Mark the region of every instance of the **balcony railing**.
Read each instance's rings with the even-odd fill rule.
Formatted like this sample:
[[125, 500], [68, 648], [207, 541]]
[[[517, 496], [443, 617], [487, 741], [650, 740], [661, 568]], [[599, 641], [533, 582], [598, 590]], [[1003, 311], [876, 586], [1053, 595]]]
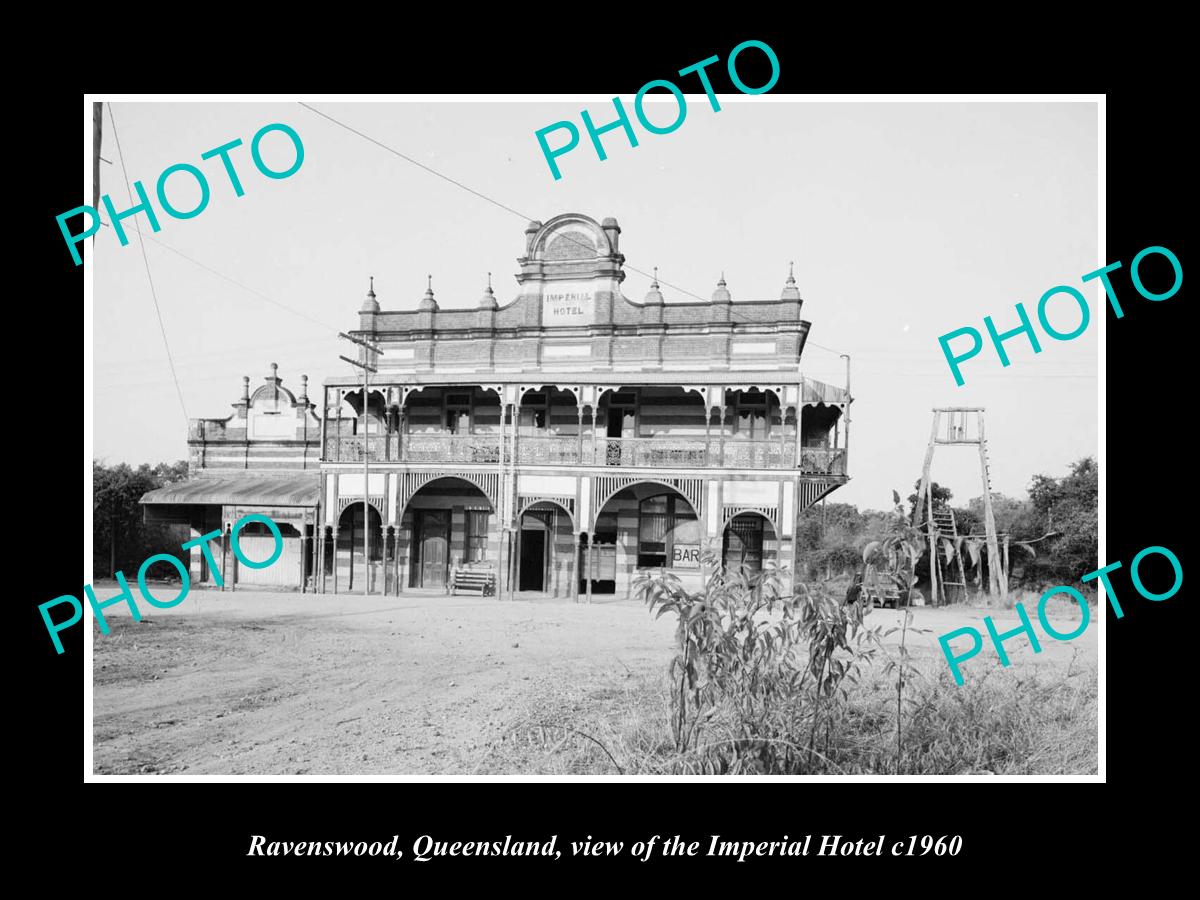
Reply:
[[606, 438], [597, 442], [595, 465], [646, 467], [668, 467], [701, 468], [716, 464], [715, 452], [710, 463], [708, 456], [708, 447], [703, 439], [665, 438]]
[[499, 462], [500, 435], [414, 434], [400, 436], [396, 434], [372, 435], [365, 439], [360, 435], [343, 435], [329, 434], [326, 438], [324, 461], [362, 462], [366, 449], [368, 460], [374, 462], [438, 462], [486, 464]]
[[459, 435], [425, 434], [404, 435], [403, 444], [403, 462], [446, 462], [480, 464], [498, 463], [500, 459], [500, 435], [473, 434]]
[[[558, 465], [580, 465], [581, 459], [580, 440], [578, 436], [534, 436], [518, 435], [517, 440], [517, 456], [520, 464]], [[582, 452], [584, 460], [590, 452], [590, 439], [585, 436]]]
[[[777, 438], [764, 440], [719, 439], [655, 437], [651, 438], [614, 438], [568, 435], [516, 436], [517, 463], [524, 465], [642, 467], [700, 469], [713, 467], [722, 468], [789, 470], [795, 467], [804, 475], [846, 476], [846, 449], [801, 447], [798, 460], [793, 439], [781, 443]], [[500, 459], [501, 436], [497, 434], [475, 434], [461, 435], [428, 433], [403, 435], [389, 434], [368, 436], [327, 434], [324, 459], [328, 462], [362, 462], [365, 449], [371, 462], [497, 464]]]
[[799, 468], [802, 473], [808, 475], [846, 475], [846, 452], [844, 448], [806, 448], [801, 448], [801, 456]]

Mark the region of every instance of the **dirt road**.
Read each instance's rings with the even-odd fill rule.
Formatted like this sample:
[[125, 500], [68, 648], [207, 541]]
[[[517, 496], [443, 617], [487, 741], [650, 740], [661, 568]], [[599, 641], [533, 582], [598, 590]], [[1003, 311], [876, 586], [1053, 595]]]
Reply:
[[[672, 651], [672, 617], [654, 620], [641, 605], [624, 600], [581, 605], [555, 600], [499, 602], [492, 598], [407, 595], [401, 598], [258, 592], [226, 593], [196, 590], [177, 609], [149, 613], [140, 624], [110, 607], [111, 635], [94, 634], [94, 771], [98, 774], [460, 774], [496, 770], [488, 763], [489, 745], [524, 723], [594, 711], [621, 691], [659, 692]], [[967, 624], [981, 629], [984, 610], [914, 609], [915, 626], [931, 633], [909, 635], [909, 647], [917, 656], [941, 659], [936, 636]], [[1096, 661], [1095, 622], [1081, 638], [1066, 644], [1044, 639], [1042, 653], [1035, 655], [1024, 638], [1005, 644], [1015, 666], [1063, 664], [1077, 647], [1081, 662]], [[999, 665], [989, 645], [966, 669]], [[875, 610], [869, 623], [898, 624], [898, 612]], [[994, 615], [998, 627], [1015, 628], [1017, 616], [1008, 610]], [[116, 594], [116, 585], [96, 585], [99, 598]], [[1069, 632], [1077, 616], [1060, 619], [1059, 630]]]

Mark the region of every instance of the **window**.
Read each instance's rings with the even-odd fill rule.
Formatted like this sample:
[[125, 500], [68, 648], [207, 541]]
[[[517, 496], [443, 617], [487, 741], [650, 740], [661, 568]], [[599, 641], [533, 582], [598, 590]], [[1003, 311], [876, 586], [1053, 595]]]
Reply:
[[612, 393], [609, 398], [607, 416], [607, 436], [611, 438], [631, 437], [635, 436], [636, 411], [637, 397], [634, 391], [626, 390]]
[[727, 569], [735, 571], [744, 566], [750, 572], [757, 572], [762, 570], [764, 534], [764, 520], [758, 515], [738, 515], [732, 519], [726, 530], [724, 552], [724, 562]]
[[659, 495], [643, 500], [639, 507], [638, 548], [638, 567], [663, 567], [669, 565], [676, 544], [699, 544], [699, 526], [697, 518], [685, 500], [671, 495]]
[[520, 433], [528, 434], [534, 431], [546, 431], [548, 419], [547, 412], [547, 394], [542, 391], [532, 391], [525, 394], [521, 402], [520, 413]]
[[471, 430], [471, 395], [467, 393], [447, 393], [445, 404], [445, 422], [446, 430], [452, 434], [469, 434]]
[[486, 561], [490, 510], [466, 510], [465, 563], [477, 563]]
[[735, 432], [737, 436], [749, 439], [766, 439], [770, 432], [770, 418], [766, 393], [755, 391], [753, 392], [740, 392], [737, 396], [735, 408]]

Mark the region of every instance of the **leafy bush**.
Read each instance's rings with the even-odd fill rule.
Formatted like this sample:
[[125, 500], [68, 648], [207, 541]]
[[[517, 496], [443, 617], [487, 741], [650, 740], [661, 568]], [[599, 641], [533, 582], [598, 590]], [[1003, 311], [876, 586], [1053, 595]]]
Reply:
[[[855, 681], [861, 667], [877, 653], [878, 631], [864, 627], [862, 604], [845, 605], [830, 590], [798, 584], [790, 597], [784, 591], [786, 573], [773, 565], [759, 573], [723, 570], [713, 554], [703, 560], [708, 575], [703, 592], [690, 595], [671, 574], [636, 579], [635, 594], [659, 615], [675, 614], [677, 651], [667, 670], [671, 688], [671, 734], [677, 754], [686, 755], [697, 770], [716, 773], [788, 772], [810, 770], [821, 755], [816, 746], [822, 730], [848, 696], [842, 681]], [[804, 659], [796, 651], [802, 645], [808, 649]]]
[[[135, 469], [124, 463], [109, 466], [100, 461], [93, 461], [93, 577], [112, 577], [116, 571], [124, 571], [127, 576], [136, 572], [146, 557], [162, 553], [173, 555], [187, 562], [187, 551], [181, 551], [180, 542], [188, 539], [186, 527], [181, 535], [176, 527], [145, 523], [140, 497], [147, 492], [182, 480], [187, 477], [187, 464], [184, 460], [173, 464], [160, 463], [153, 467], [145, 463]], [[149, 570], [150, 577], [178, 578], [177, 570], [168, 563], [158, 561]]]

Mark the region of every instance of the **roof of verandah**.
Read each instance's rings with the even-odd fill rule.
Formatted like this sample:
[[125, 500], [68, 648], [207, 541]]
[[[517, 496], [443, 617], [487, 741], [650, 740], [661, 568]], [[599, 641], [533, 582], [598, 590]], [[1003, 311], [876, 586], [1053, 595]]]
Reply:
[[145, 493], [139, 501], [143, 504], [238, 505], [253, 506], [314, 507], [319, 499], [319, 483], [316, 472], [310, 475], [285, 477], [263, 477], [243, 476], [215, 478], [211, 477], [197, 478], [173, 484]]

